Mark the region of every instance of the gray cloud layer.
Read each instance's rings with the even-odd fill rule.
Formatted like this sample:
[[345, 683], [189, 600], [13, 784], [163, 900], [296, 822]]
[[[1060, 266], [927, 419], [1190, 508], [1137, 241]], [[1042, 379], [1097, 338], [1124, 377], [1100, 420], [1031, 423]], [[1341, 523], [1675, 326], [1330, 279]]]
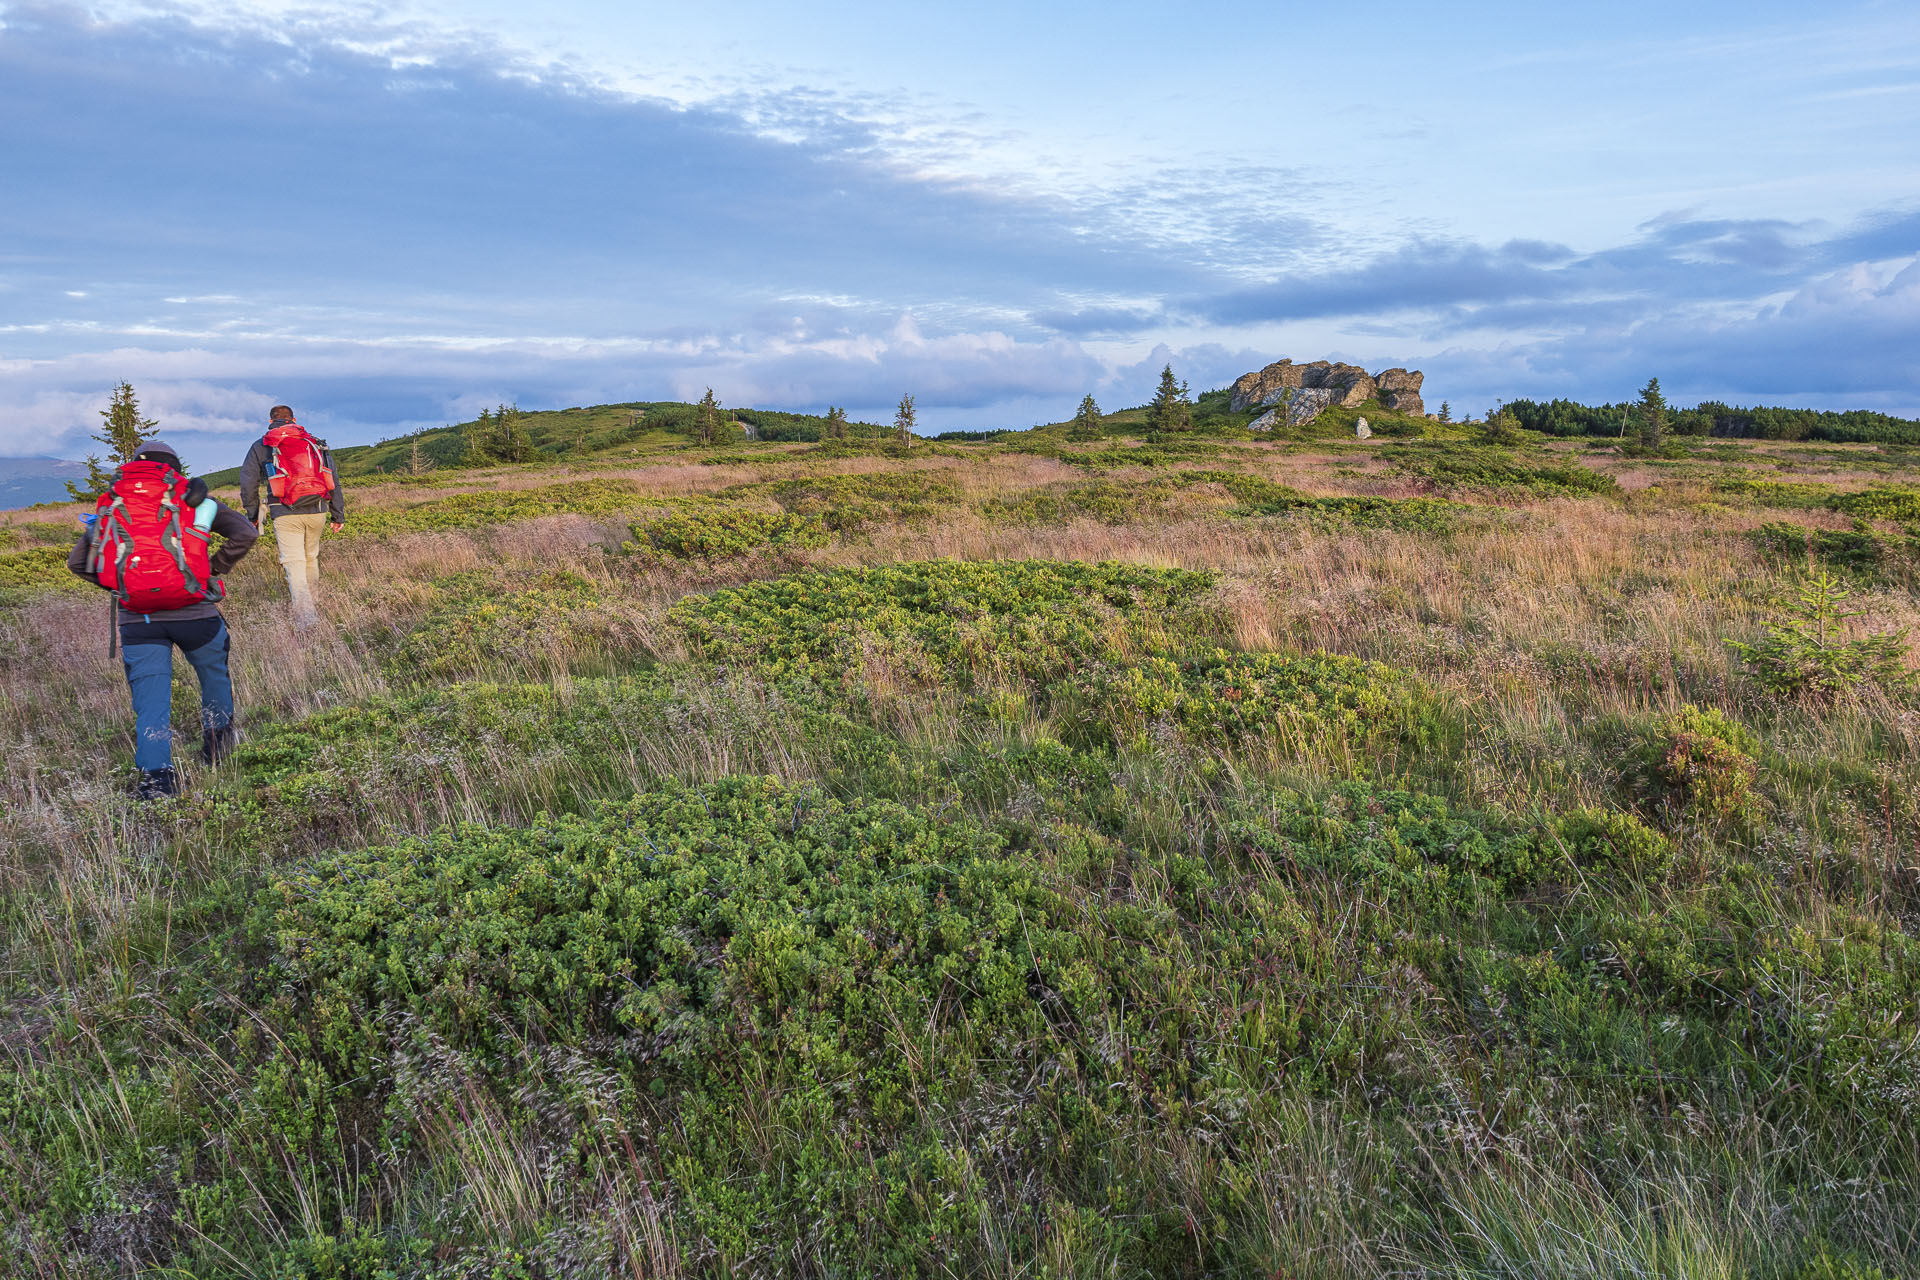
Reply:
[[1149, 176], [1121, 191], [1044, 193], [921, 177], [833, 94], [800, 92], [692, 109], [618, 94], [465, 45], [415, 46], [405, 62], [361, 50], [394, 33], [218, 31], [173, 18], [98, 24], [70, 7], [13, 5], [0, 34], [0, 452], [73, 452], [112, 382], [132, 378], [173, 431], [222, 449], [276, 399], [302, 402], [341, 439], [368, 438], [512, 397], [530, 405], [694, 395], [711, 383], [728, 402], [881, 410], [914, 389], [935, 428], [1063, 417], [1086, 389], [1112, 404], [1138, 402], [1164, 358], [1202, 387], [1280, 354], [1419, 363], [1457, 404], [1522, 393], [1616, 398], [1654, 372], [1678, 393], [1919, 408], [1920, 213], [1893, 210], [1844, 229], [1667, 214], [1611, 249], [1426, 237], [1386, 246], [1346, 241], [1314, 216], [1312, 175], [1253, 167]]

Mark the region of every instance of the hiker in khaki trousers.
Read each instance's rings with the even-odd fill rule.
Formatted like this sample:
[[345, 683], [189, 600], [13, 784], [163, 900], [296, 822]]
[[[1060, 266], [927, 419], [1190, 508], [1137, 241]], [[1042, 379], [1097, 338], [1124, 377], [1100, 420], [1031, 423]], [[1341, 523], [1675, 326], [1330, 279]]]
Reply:
[[240, 470], [241, 510], [259, 527], [260, 483], [267, 480], [269, 505], [281, 564], [287, 580], [296, 628], [304, 630], [318, 622], [319, 547], [324, 531], [341, 532], [345, 518], [344, 497], [326, 443], [310, 435], [294, 419], [292, 408], [281, 404], [271, 409], [269, 430], [252, 445]]

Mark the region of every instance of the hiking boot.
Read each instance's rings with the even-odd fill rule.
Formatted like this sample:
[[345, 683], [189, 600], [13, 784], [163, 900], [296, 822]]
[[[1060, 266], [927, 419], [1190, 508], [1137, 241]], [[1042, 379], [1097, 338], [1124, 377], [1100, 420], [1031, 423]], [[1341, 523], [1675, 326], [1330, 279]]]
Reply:
[[209, 766], [217, 765], [229, 756], [237, 742], [237, 734], [232, 724], [217, 729], [209, 728], [204, 731], [200, 757], [203, 763]]
[[144, 801], [175, 797], [179, 794], [175, 771], [171, 767], [151, 770], [142, 770], [136, 789], [137, 798]]

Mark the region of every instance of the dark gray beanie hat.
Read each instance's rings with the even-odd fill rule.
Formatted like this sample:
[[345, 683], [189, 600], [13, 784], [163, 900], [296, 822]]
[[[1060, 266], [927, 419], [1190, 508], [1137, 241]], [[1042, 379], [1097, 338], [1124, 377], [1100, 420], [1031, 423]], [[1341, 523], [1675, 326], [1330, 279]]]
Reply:
[[134, 460], [156, 460], [169, 462], [177, 469], [180, 464], [180, 459], [175, 449], [163, 440], [154, 438], [142, 442], [134, 454]]

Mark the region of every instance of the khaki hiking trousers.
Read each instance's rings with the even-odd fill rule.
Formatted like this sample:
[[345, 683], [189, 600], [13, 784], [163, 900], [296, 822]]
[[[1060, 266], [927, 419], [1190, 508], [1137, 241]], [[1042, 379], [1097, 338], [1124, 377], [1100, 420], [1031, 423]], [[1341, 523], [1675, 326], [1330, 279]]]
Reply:
[[319, 550], [330, 516], [324, 513], [275, 516], [272, 521], [280, 562], [286, 577], [292, 604], [295, 626], [304, 628], [318, 622], [317, 596], [319, 580]]

